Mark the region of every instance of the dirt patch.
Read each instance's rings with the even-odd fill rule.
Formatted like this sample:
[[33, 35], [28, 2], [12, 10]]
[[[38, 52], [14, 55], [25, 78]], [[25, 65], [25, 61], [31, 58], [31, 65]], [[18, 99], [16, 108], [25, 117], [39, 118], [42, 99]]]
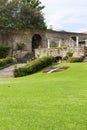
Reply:
[[69, 68], [69, 66], [64, 66], [62, 67], [54, 67], [48, 68], [43, 71], [43, 73], [50, 73], [63, 71]]

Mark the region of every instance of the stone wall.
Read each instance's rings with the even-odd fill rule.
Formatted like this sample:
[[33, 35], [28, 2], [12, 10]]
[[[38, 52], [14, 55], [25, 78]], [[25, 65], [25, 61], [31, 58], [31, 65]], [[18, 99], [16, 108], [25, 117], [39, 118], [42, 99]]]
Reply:
[[85, 55], [85, 53], [84, 48], [80, 47], [70, 47], [72, 48], [60, 49], [54, 49], [50, 48], [49, 50], [49, 48], [35, 49], [35, 56], [36, 58], [45, 56], [50, 55], [54, 56], [55, 57], [59, 56], [63, 58], [65, 58], [66, 57], [68, 52], [73, 52], [73, 57], [80, 57]]
[[76, 41], [75, 39], [78, 35], [79, 39], [80, 40], [81, 40], [87, 37], [87, 34], [79, 33], [63, 32], [52, 31], [36, 30], [15, 30], [13, 31], [8, 31], [10, 32], [6, 31], [8, 32], [4, 31], [0, 31], [0, 43], [12, 46], [12, 50], [15, 51], [17, 48], [17, 43], [20, 43], [21, 42], [25, 44], [26, 46], [24, 51], [29, 52], [27, 53], [32, 53], [32, 36], [33, 38], [34, 34], [37, 34], [41, 36], [42, 40], [42, 48], [48, 48], [48, 41], [49, 39], [50, 47], [56, 46], [60, 46], [75, 47], [76, 45]]

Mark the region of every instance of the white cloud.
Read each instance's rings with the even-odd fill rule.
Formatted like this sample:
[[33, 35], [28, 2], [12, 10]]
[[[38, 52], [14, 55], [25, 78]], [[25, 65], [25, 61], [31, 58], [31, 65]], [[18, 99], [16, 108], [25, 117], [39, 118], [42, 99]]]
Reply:
[[42, 4], [46, 5], [45, 6], [45, 9], [43, 11], [45, 14], [46, 22], [48, 26], [51, 25], [53, 25], [53, 28], [57, 30], [63, 29], [67, 31], [71, 30], [72, 31], [78, 31], [82, 29], [80, 28], [84, 28], [84, 31], [86, 31], [87, 27], [87, 22], [86, 24], [87, 18], [86, 19], [87, 11], [87, 0], [78, 0], [74, 1], [70, 0], [46, 0], [48, 1], [44, 0], [41, 0]]

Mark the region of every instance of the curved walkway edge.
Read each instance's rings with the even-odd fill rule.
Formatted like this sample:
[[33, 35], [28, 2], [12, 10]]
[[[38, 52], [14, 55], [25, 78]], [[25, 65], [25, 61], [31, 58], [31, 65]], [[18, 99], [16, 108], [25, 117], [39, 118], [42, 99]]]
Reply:
[[13, 73], [15, 65], [18, 67], [21, 67], [25, 65], [25, 63], [21, 63], [19, 64], [15, 64], [0, 70], [0, 78], [9, 78], [14, 77], [14, 74]]

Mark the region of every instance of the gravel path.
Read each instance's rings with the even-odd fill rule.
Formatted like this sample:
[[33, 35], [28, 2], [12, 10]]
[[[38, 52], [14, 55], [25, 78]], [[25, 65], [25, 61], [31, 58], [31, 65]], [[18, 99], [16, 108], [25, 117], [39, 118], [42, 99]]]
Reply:
[[[9, 78], [14, 77], [14, 76], [13, 72], [14, 68], [15, 65], [12, 65], [8, 67], [1, 70], [0, 71], [0, 78]], [[17, 67], [20, 67], [26, 65], [24, 64], [16, 64]]]

